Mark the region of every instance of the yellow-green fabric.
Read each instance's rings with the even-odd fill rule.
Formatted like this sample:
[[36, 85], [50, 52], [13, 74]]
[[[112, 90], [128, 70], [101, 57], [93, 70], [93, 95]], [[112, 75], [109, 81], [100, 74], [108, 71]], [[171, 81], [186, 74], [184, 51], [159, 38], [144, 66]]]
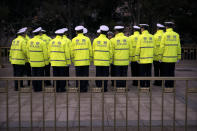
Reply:
[[95, 39], [94, 38], [93, 45], [93, 61], [95, 66], [109, 66], [111, 64], [112, 60], [112, 52], [111, 41], [106, 37], [107, 36], [103, 34], [99, 34], [101, 35]]
[[152, 63], [153, 61], [154, 47], [155, 43], [154, 36], [150, 34], [147, 30], [144, 30], [140, 36], [138, 41], [137, 43], [135, 57], [136, 55], [136, 60], [139, 61], [140, 64], [145, 64]]
[[27, 34], [25, 37], [25, 38], [27, 41], [31, 39], [30, 38]]
[[70, 64], [70, 50], [67, 43], [65, 42], [68, 42], [64, 40], [62, 36], [57, 35], [55, 38], [50, 41], [48, 51], [50, 62], [52, 67], [53, 66], [68, 66], [66, 65]]
[[114, 65], [121, 66], [129, 65], [130, 49], [130, 41], [129, 37], [127, 37], [122, 33], [118, 33], [118, 35], [117, 33], [113, 39], [111, 39], [112, 43], [112, 52], [113, 56], [112, 60]]
[[71, 52], [72, 60], [74, 64], [74, 66], [83, 66], [90, 65], [90, 63], [92, 59], [92, 48], [90, 39], [82, 34], [83, 33], [79, 33], [76, 37], [72, 39]]
[[161, 49], [160, 47], [161, 61], [163, 62], [167, 62], [171, 63], [172, 62], [176, 62], [181, 59], [181, 51], [180, 38], [178, 33], [174, 32], [172, 28], [168, 28], [164, 34], [161, 41]]
[[[70, 59], [71, 57], [71, 45], [72, 43], [70, 39], [65, 35], [63, 35], [63, 39], [66, 43], [68, 47], [70, 54], [69, 52], [70, 55]], [[70, 65], [71, 63], [71, 58], [68, 62], [67, 60], [67, 64]]]
[[12, 64], [24, 65], [25, 64], [27, 60], [26, 51], [26, 42], [27, 42], [25, 38], [22, 36], [20, 35], [12, 41], [12, 44], [10, 49], [9, 60], [11, 63]]
[[[48, 47], [50, 40], [51, 42], [51, 38], [45, 34], [42, 34], [40, 37], [40, 39], [44, 41], [46, 45], [48, 51]], [[49, 59], [47, 62], [46, 60], [46, 65], [50, 64], [49, 63]]]
[[154, 51], [154, 56], [153, 60], [155, 61], [159, 61], [161, 56], [160, 52], [160, 48], [161, 40], [163, 36], [164, 33], [163, 30], [158, 30], [154, 35], [155, 42]]
[[137, 42], [139, 38], [140, 34], [139, 31], [135, 31], [134, 34], [129, 37], [131, 41], [130, 52], [131, 56], [130, 57], [130, 61], [132, 62], [136, 62], [137, 61], [135, 55]]
[[36, 35], [38, 36], [34, 36], [34, 38], [30, 39], [27, 44], [27, 54], [31, 67], [43, 67], [48, 64], [48, 54], [46, 44], [43, 40], [40, 39], [40, 36]]

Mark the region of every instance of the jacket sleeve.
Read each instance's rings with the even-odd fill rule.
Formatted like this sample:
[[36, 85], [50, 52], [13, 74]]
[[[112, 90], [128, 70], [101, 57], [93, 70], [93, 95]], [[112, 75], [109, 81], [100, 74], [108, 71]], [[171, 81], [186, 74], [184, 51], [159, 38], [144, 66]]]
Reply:
[[65, 43], [65, 51], [66, 61], [69, 66], [71, 64], [70, 51], [69, 44], [70, 46], [70, 41], [67, 41], [67, 43]]
[[9, 59], [10, 63], [12, 60], [12, 50], [13, 46], [12, 46], [14, 42], [14, 40], [13, 40], [10, 48]]
[[48, 63], [48, 50], [45, 42], [43, 41], [42, 40], [43, 49], [43, 53], [45, 64], [46, 66]]
[[22, 47], [21, 46], [22, 50], [26, 63], [28, 61], [27, 56], [27, 41], [25, 39], [24, 42], [23, 40], [21, 44], [23, 45], [21, 45]]
[[89, 47], [89, 53], [90, 61], [94, 60], [93, 59], [92, 47], [90, 39], [88, 39]]
[[178, 34], [178, 41], [177, 52], [178, 60], [181, 60], [181, 49], [180, 38]]
[[92, 58], [94, 62], [94, 58], [95, 48], [96, 40], [94, 38], [92, 48]]
[[48, 45], [48, 57], [50, 63], [50, 59], [51, 49], [52, 41], [50, 41]]
[[141, 38], [140, 36], [137, 42], [136, 48], [135, 57], [136, 61], [139, 61], [140, 55], [140, 50], [141, 42]]
[[71, 59], [74, 64], [74, 47], [75, 43], [74, 39], [72, 39], [71, 44], [71, 53], [70, 51], [71, 55]]
[[30, 56], [29, 52], [30, 40], [27, 42], [26, 49], [27, 59], [29, 63], [30, 61]]
[[112, 62], [113, 53], [112, 48], [112, 44], [110, 40], [109, 41], [109, 49], [110, 61], [110, 65]]
[[112, 38], [111, 40], [110, 38], [111, 43], [111, 47], [112, 55], [112, 64], [114, 61], [114, 51], [115, 45], [114, 47], [115, 42], [114, 44], [114, 38]]
[[163, 55], [165, 46], [165, 40], [166, 38], [164, 34], [161, 40], [159, 52], [160, 56], [159, 54], [159, 60], [162, 60]]
[[133, 56], [133, 51], [134, 53], [133, 48], [133, 44], [132, 37], [130, 37], [128, 38], [130, 42], [129, 43], [129, 60], [131, 63]]

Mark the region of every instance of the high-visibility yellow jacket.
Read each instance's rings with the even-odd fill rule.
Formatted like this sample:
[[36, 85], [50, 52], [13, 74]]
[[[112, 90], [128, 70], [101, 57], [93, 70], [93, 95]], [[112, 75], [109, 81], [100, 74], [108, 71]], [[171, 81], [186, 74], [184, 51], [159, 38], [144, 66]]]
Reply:
[[66, 65], [70, 64], [70, 50], [67, 43], [66, 42], [68, 41], [63, 40], [62, 36], [57, 35], [55, 38], [50, 41], [48, 51], [50, 62], [52, 67], [53, 66], [68, 66]]
[[122, 66], [129, 65], [130, 49], [130, 39], [127, 37], [122, 33], [119, 33], [115, 35], [114, 39], [110, 40], [112, 41], [112, 45], [113, 46], [112, 48], [113, 56], [112, 60], [113, 58], [113, 64], [118, 66]]
[[137, 42], [139, 38], [140, 34], [139, 31], [135, 31], [134, 34], [129, 37], [131, 41], [130, 52], [131, 56], [130, 57], [130, 61], [135, 62], [137, 61], [135, 55]]
[[139, 61], [140, 64], [145, 64], [152, 63], [153, 61], [154, 46], [155, 44], [154, 36], [150, 34], [147, 30], [144, 30], [140, 36], [138, 42], [137, 41], [136, 52], [136, 60]]
[[82, 34], [83, 33], [79, 33], [76, 37], [72, 39], [71, 52], [72, 60], [75, 66], [81, 66], [90, 65], [90, 61], [92, 60], [92, 48], [90, 39]]
[[68, 61], [67, 62], [68, 65], [72, 64], [71, 63], [71, 45], [72, 43], [70, 39], [65, 35], [64, 34], [62, 39], [66, 42], [66, 43], [68, 47], [70, 56], [70, 60]]
[[[46, 45], [48, 51], [48, 47], [50, 40], [51, 42], [51, 38], [45, 34], [42, 34], [40, 37], [40, 39], [44, 41]], [[49, 59], [47, 62], [46, 60], [46, 65], [50, 64], [49, 63]]]
[[163, 36], [164, 33], [163, 30], [158, 30], [154, 35], [155, 42], [154, 51], [154, 56], [153, 60], [155, 61], [159, 61], [161, 56], [160, 52], [160, 48], [161, 40]]
[[43, 66], [47, 65], [48, 61], [48, 56], [46, 44], [45, 42], [41, 40], [39, 35], [35, 36], [33, 37], [35, 38], [30, 39], [27, 44], [27, 54], [31, 67], [45, 67]]
[[25, 38], [22, 36], [20, 35], [12, 41], [12, 44], [10, 50], [9, 59], [12, 65], [13, 64], [23, 65], [25, 64], [27, 59], [26, 52], [26, 42], [27, 42]]
[[162, 38], [161, 43], [160, 53], [161, 55], [161, 61], [164, 62], [176, 62], [181, 59], [181, 50], [180, 39], [179, 34], [175, 33], [177, 32], [174, 32], [172, 28], [168, 28], [170, 29], [167, 29]]
[[95, 39], [94, 38], [93, 45], [93, 57], [94, 65], [97, 66], [109, 66], [111, 64], [112, 60], [112, 52], [111, 41], [106, 37], [107, 36], [103, 34], [99, 34], [101, 35]]
[[31, 39], [30, 38], [27, 34], [25, 37], [25, 38], [27, 41]]

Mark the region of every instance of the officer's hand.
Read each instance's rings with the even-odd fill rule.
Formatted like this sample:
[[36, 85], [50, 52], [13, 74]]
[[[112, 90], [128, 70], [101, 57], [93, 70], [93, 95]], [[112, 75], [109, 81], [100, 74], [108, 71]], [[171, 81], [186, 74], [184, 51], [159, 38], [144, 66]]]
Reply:
[[177, 60], [177, 62], [178, 64], [180, 60]]
[[160, 63], [163, 61], [159, 60]]

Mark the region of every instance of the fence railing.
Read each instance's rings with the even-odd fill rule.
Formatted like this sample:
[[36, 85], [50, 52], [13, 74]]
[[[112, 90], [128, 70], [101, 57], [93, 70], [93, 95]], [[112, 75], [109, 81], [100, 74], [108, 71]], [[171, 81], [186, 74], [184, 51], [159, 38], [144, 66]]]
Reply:
[[[138, 85], [136, 94], [137, 104], [135, 105], [137, 108], [137, 122], [136, 126], [138, 131], [139, 131], [142, 125], [140, 124], [141, 102], [141, 93], [147, 93], [149, 98], [149, 122], [148, 127], [150, 131], [152, 130], [152, 98], [152, 94], [154, 91], [152, 87], [146, 88], [140, 88], [140, 80], [162, 80], [162, 85], [160, 89], [161, 91], [161, 104], [156, 106], [161, 106], [160, 114], [161, 118], [160, 130], [163, 131], [165, 130], [164, 125], [164, 94], [168, 93], [172, 94], [173, 98], [173, 112], [171, 117], [173, 118], [173, 125], [172, 127], [174, 131], [176, 128], [176, 111], [179, 110], [176, 106], [176, 94], [179, 89], [176, 83], [178, 81], [185, 81], [185, 85], [182, 85], [184, 89], [183, 90], [184, 94], [183, 94], [185, 106], [184, 115], [185, 115], [184, 124], [185, 131], [187, 131], [188, 127], [188, 98], [190, 94], [197, 93], [197, 87], [189, 87], [189, 82], [193, 81], [197, 82], [197, 77], [0, 77], [0, 82], [4, 81], [5, 84], [0, 84], [0, 93], [5, 94], [6, 106], [6, 127], [7, 131], [10, 129], [10, 125], [9, 114], [10, 113], [9, 106], [9, 99], [13, 96], [9, 96], [10, 92], [9, 87], [9, 82], [16, 80], [18, 81], [19, 90], [17, 95], [18, 107], [18, 125], [19, 131], [21, 131], [22, 127], [21, 122], [21, 94], [30, 94], [30, 102], [29, 100], [30, 106], [30, 130], [33, 130], [33, 122], [32, 106], [34, 94], [35, 94], [32, 89], [32, 80], [42, 80], [42, 100], [40, 100], [42, 107], [42, 127], [44, 131], [46, 127], [45, 122], [45, 105], [46, 101], [45, 101], [47, 93], [53, 94], [54, 102], [54, 130], [57, 131], [57, 99], [56, 84], [56, 80], [63, 80], [67, 81], [67, 83], [65, 89], [68, 90], [64, 93], [66, 97], [66, 107], [65, 111], [67, 115], [66, 116], [66, 127], [67, 131], [70, 130], [69, 121], [69, 96], [72, 92], [77, 95], [78, 102], [77, 104], [78, 118], [77, 123], [78, 121], [77, 129], [80, 131], [81, 125], [81, 101], [80, 85], [77, 87], [69, 87], [68, 81], [72, 81], [87, 80], [89, 81], [102, 80], [102, 88], [97, 88], [91, 85], [90, 85], [87, 97], [89, 96], [90, 101], [89, 106], [90, 110], [89, 114], [89, 121], [90, 125], [89, 129], [92, 131], [93, 129], [93, 95], [96, 93], [101, 93], [102, 119], [101, 118], [102, 124], [100, 130], [104, 131], [106, 127], [105, 124], [105, 117], [104, 113], [106, 109], [105, 104], [105, 99], [106, 101], [104, 90], [104, 80], [115, 80], [113, 90], [109, 93], [114, 96], [112, 97], [114, 102], [113, 109], [114, 118], [113, 123], [113, 127], [112, 127], [114, 131], [118, 128], [117, 121], [117, 94], [121, 94], [125, 96], [125, 102], [122, 104], [125, 104], [125, 123], [124, 128], [126, 131], [130, 130], [131, 125], [128, 125], [128, 116], [129, 98], [128, 94], [132, 92], [132, 88], [129, 88], [128, 82], [134, 80], [138, 80]], [[116, 88], [116, 80], [126, 80], [126, 88]], [[174, 88], [165, 88], [164, 85], [165, 80], [175, 80]], [[20, 88], [20, 80], [30, 80], [31, 82], [30, 87], [26, 87]], [[50, 87], [45, 87], [44, 80], [50, 80], [54, 81], [54, 86]], [[192, 85], [195, 86], [197, 85]]]
[[[197, 47], [182, 47], [182, 60], [197, 60]], [[0, 67], [4, 66], [2, 65], [4, 64], [8, 64], [9, 62], [9, 55], [10, 47], [0, 47]]]

